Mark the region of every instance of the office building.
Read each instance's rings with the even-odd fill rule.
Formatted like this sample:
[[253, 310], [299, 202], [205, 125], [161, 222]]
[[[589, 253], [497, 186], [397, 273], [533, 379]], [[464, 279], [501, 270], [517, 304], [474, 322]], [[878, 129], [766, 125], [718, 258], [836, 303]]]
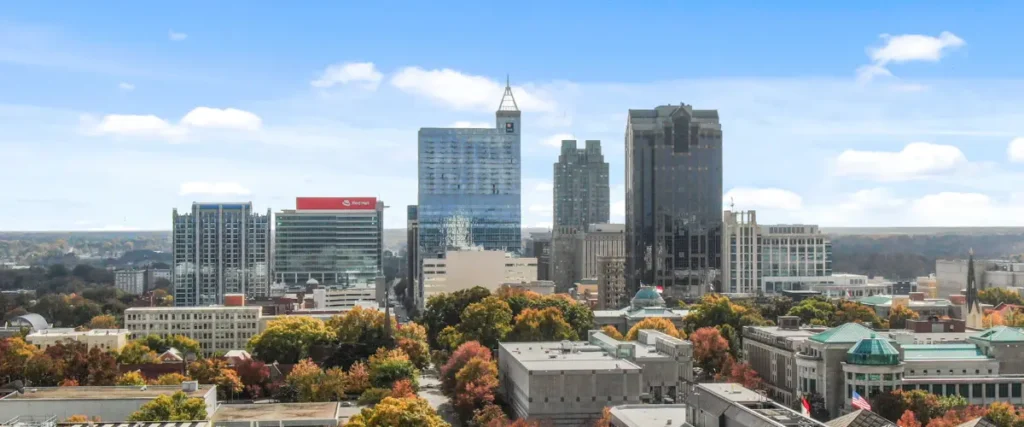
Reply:
[[575, 253], [576, 257], [574, 277], [575, 281], [598, 278], [600, 270], [600, 257], [625, 258], [625, 224], [598, 223], [590, 224], [585, 228], [586, 232], [577, 235]]
[[50, 347], [59, 343], [76, 342], [84, 343], [90, 348], [98, 348], [102, 350], [120, 351], [128, 341], [131, 331], [124, 329], [96, 329], [85, 331], [77, 331], [73, 328], [50, 328], [30, 333], [26, 337], [26, 341], [42, 349]]
[[692, 381], [692, 343], [652, 330], [641, 330], [636, 341], [629, 342], [616, 340], [599, 331], [589, 331], [588, 341], [574, 342], [499, 342], [499, 375], [502, 394], [506, 396], [515, 417], [541, 421], [556, 425], [580, 425], [599, 417], [604, 407], [645, 402], [670, 403], [678, 401], [688, 381]]
[[421, 270], [422, 263], [420, 258], [418, 216], [418, 205], [407, 205], [407, 213], [406, 268], [406, 296], [417, 306], [421, 306], [417, 298], [423, 296]]
[[296, 209], [279, 211], [275, 216], [275, 241], [274, 272], [275, 282], [287, 284], [303, 284], [314, 278], [321, 286], [348, 285], [374, 283], [376, 277], [382, 275], [383, 243], [383, 215], [384, 203], [372, 197], [301, 197], [296, 199]]
[[762, 379], [768, 397], [790, 406], [796, 405], [801, 396], [796, 394], [796, 354], [799, 343], [818, 333], [823, 332], [825, 328], [809, 328], [801, 327], [799, 317], [791, 316], [780, 316], [777, 322], [779, 326], [745, 326], [741, 332], [743, 336], [742, 345], [746, 360]]
[[374, 284], [360, 284], [344, 287], [340, 286], [330, 287], [318, 287], [312, 290], [312, 298], [314, 302], [314, 309], [353, 308], [360, 302], [367, 303], [372, 303], [374, 306], [383, 305], [383, 292]]
[[726, 210], [724, 214], [722, 247], [724, 264], [722, 270], [723, 292], [734, 294], [753, 295], [760, 293], [773, 294], [791, 290], [810, 290], [817, 285], [827, 285], [832, 274], [831, 241], [814, 225], [758, 225], [755, 211], [737, 212]]
[[554, 183], [553, 194], [553, 227], [573, 227], [579, 230], [585, 230], [589, 224], [607, 223], [610, 216], [609, 176], [609, 165], [602, 156], [600, 140], [586, 140], [584, 149], [577, 149], [577, 140], [563, 140], [558, 161], [553, 168]]
[[668, 295], [683, 298], [696, 298], [713, 289], [721, 266], [722, 178], [722, 131], [717, 110], [695, 110], [689, 105], [682, 104], [677, 106], [667, 105], [650, 110], [629, 110], [625, 140], [626, 148], [625, 180], [627, 279], [628, 290], [634, 292], [643, 286], [662, 286]]
[[555, 283], [556, 291], [560, 293], [565, 293], [577, 280], [575, 275], [576, 269], [575, 263], [576, 259], [575, 251], [577, 238], [583, 231], [576, 227], [568, 226], [562, 226], [553, 230], [553, 236], [551, 242], [551, 280]]
[[146, 284], [146, 270], [132, 270], [117, 270], [114, 272], [115, 280], [115, 287], [123, 292], [134, 295], [138, 295], [145, 292]]
[[[1006, 260], [975, 260], [974, 261], [976, 267], [974, 271], [975, 281], [980, 291], [991, 287], [1012, 288], [1024, 286], [1024, 263], [1015, 262]], [[936, 261], [935, 285], [938, 298], [944, 298], [961, 293], [967, 287], [966, 274], [968, 267], [968, 259], [947, 260], [940, 259]]]
[[954, 315], [953, 308], [954, 304], [950, 300], [944, 299], [925, 299], [923, 293], [914, 292], [909, 295], [878, 295], [861, 298], [857, 302], [873, 308], [877, 315], [883, 319], [888, 318], [890, 312], [893, 306], [902, 305], [917, 313], [923, 319], [927, 319], [933, 317], [941, 318], [941, 317]]
[[[344, 424], [352, 416], [360, 412], [361, 408], [348, 406], [344, 407], [338, 402], [269, 403], [264, 403], [246, 404], [220, 404], [210, 416], [210, 426], [223, 427], [245, 427], [268, 426], [291, 427], [336, 427]], [[192, 425], [192, 427], [205, 427]]]
[[156, 286], [158, 280], [167, 280], [170, 284], [172, 279], [171, 269], [161, 269], [149, 267], [145, 270], [146, 274], [146, 282], [145, 291], [153, 290]]
[[551, 280], [552, 232], [532, 232], [527, 242], [528, 246], [524, 252], [525, 256], [538, 258], [538, 280]]
[[555, 287], [553, 282], [549, 281], [545, 281], [535, 280], [536, 281], [513, 282], [504, 283], [502, 286], [506, 286], [510, 288], [535, 293], [539, 295], [551, 295], [555, 293]]
[[419, 239], [424, 258], [435, 258], [450, 248], [460, 249], [475, 246], [490, 250], [519, 253], [521, 249], [521, 181], [520, 122], [521, 114], [508, 84], [496, 114], [496, 126], [492, 128], [420, 128], [418, 140], [418, 215], [420, 234]]
[[239, 306], [167, 307], [143, 307], [126, 309], [124, 315], [125, 328], [131, 331], [133, 339], [152, 334], [163, 336], [176, 335], [183, 335], [198, 341], [204, 356], [209, 356], [215, 353], [233, 350], [245, 349], [250, 338], [259, 332], [258, 324], [262, 309], [257, 306]]
[[19, 417], [24, 420], [41, 420], [54, 419], [54, 426], [57, 420], [64, 420], [72, 416], [81, 415], [115, 425], [128, 421], [130, 416], [144, 405], [161, 396], [168, 396], [182, 390], [189, 398], [201, 398], [205, 404], [207, 414], [213, 414], [217, 407], [217, 394], [215, 385], [198, 385], [191, 380], [178, 386], [149, 385], [144, 387], [98, 386], [48, 387], [33, 387], [30, 393], [13, 392], [0, 396], [0, 419], [7, 420]]
[[689, 314], [689, 310], [668, 308], [660, 294], [653, 287], [646, 287], [640, 289], [631, 300], [629, 306], [619, 309], [594, 310], [594, 323], [596, 327], [613, 326], [624, 335], [638, 323], [647, 318], [664, 318], [670, 320], [679, 329], [683, 328], [683, 320]]
[[424, 301], [433, 295], [440, 293], [450, 293], [458, 290], [481, 286], [493, 291], [505, 283], [535, 282], [537, 273], [537, 258], [518, 257], [501, 251], [478, 250], [446, 251], [444, 258], [424, 258], [422, 266], [422, 273], [424, 280]]
[[598, 300], [597, 304], [597, 308], [603, 310], [614, 310], [625, 306], [627, 297], [626, 288], [625, 265], [625, 258], [621, 257], [600, 257], [598, 260], [598, 268], [596, 290]]
[[252, 298], [269, 296], [271, 252], [270, 209], [263, 215], [255, 213], [251, 203], [193, 203], [191, 213], [179, 214], [176, 208], [173, 212], [172, 246], [174, 263], [172, 273], [173, 297], [176, 306], [197, 306], [222, 304], [224, 294], [240, 293]]

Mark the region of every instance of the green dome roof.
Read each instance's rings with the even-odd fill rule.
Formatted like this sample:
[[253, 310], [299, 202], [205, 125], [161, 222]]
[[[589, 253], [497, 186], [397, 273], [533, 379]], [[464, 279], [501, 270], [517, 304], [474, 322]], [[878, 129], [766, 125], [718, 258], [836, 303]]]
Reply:
[[862, 339], [855, 344], [847, 353], [847, 363], [858, 365], [897, 365], [900, 363], [899, 358], [899, 352], [886, 339], [877, 337], [873, 333], [871, 337]]
[[641, 287], [631, 301], [631, 304], [634, 309], [659, 306], [665, 306], [665, 301], [654, 287]]

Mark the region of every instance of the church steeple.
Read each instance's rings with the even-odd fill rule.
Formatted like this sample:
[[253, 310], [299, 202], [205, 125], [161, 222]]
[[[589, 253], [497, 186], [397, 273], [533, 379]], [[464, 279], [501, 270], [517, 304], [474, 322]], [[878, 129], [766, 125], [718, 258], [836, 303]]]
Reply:
[[975, 273], [973, 255], [973, 249], [969, 249], [969, 255], [966, 288], [966, 301], [968, 313], [971, 313], [976, 303], [977, 297], [977, 286], [975, 277]]

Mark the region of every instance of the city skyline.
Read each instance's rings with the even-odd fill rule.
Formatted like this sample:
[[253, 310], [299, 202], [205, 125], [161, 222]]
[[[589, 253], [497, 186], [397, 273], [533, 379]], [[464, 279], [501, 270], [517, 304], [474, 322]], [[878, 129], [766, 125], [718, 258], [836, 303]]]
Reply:
[[[523, 131], [522, 226], [531, 227], [551, 224], [551, 165], [562, 139], [600, 139], [610, 167], [612, 222], [623, 222], [623, 130], [628, 109], [684, 102], [719, 111], [730, 140], [724, 147], [724, 201], [741, 210], [756, 209], [770, 223], [810, 223], [831, 226], [949, 226], [1024, 225], [1024, 196], [1013, 186], [1024, 176], [1017, 162], [1024, 159], [1024, 131], [1017, 126], [1024, 109], [1013, 104], [1024, 88], [1019, 79], [1023, 64], [1006, 56], [1003, 43], [1017, 31], [1010, 20], [1022, 7], [1008, 2], [972, 12], [934, 4], [924, 16], [906, 6], [883, 5], [856, 11], [786, 5], [767, 10], [726, 12], [724, 6], [656, 7], [593, 11], [526, 4], [534, 24], [559, 29], [521, 37], [514, 49], [495, 49], [504, 37], [484, 23], [503, 18], [501, 9], [473, 8], [484, 19], [468, 23], [420, 7], [315, 13], [299, 7], [282, 13], [251, 4], [251, 19], [235, 22], [231, 6], [206, 7], [202, 18], [191, 12], [198, 4], [185, 2], [173, 10], [141, 5], [119, 9], [117, 26], [109, 25], [114, 6], [63, 8], [13, 5], [0, 16], [0, 33], [13, 42], [0, 49], [0, 71], [10, 78], [0, 83], [0, 148], [9, 162], [0, 177], [10, 184], [0, 199], [0, 230], [165, 230], [168, 207], [186, 208], [194, 201], [252, 201], [258, 209], [287, 210], [296, 196], [375, 196], [397, 206], [416, 204], [416, 130], [422, 127], [475, 126], [489, 122], [508, 72], [528, 127]], [[702, 51], [717, 52], [712, 58], [664, 58], [661, 50], [591, 31], [608, 25], [656, 39], [677, 32], [668, 22], [689, 15], [694, 34], [729, 34], [703, 40]], [[424, 18], [448, 29], [410, 38], [411, 32], [365, 41], [373, 22], [383, 20], [411, 29]], [[401, 211], [386, 214], [385, 228], [403, 228]], [[646, 66], [621, 64], [628, 55]], [[331, 48], [316, 48], [324, 38], [333, 40]], [[339, 27], [337, 18], [359, 15]]]

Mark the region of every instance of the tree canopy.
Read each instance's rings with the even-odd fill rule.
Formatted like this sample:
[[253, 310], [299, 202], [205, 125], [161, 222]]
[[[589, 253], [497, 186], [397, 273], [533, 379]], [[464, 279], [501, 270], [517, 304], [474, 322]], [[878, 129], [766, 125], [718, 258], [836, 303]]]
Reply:
[[143, 421], [148, 422], [161, 421], [188, 421], [205, 420], [207, 416], [206, 402], [202, 398], [194, 397], [189, 397], [183, 392], [179, 391], [171, 395], [162, 395], [145, 404], [137, 411], [129, 416], [128, 421], [138, 422]]
[[325, 345], [331, 343], [337, 335], [321, 320], [306, 316], [285, 316], [270, 322], [262, 333], [252, 337], [247, 345], [253, 357], [264, 362], [295, 363], [309, 356], [311, 348], [318, 345]]

